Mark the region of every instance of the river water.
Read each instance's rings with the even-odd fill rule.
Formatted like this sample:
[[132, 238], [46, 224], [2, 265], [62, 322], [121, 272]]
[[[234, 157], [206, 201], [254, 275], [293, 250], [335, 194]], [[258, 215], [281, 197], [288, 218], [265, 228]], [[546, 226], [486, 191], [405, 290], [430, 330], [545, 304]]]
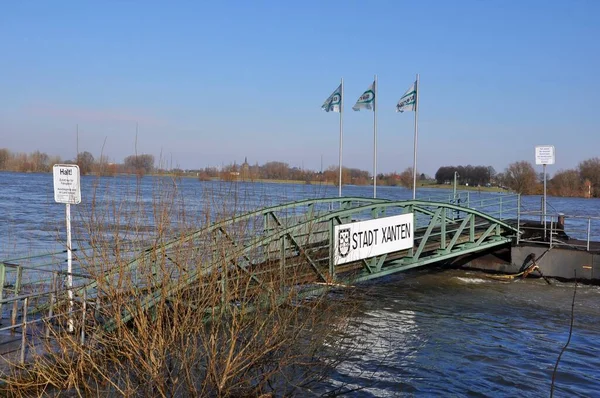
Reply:
[[[575, 284], [553, 281], [551, 287], [538, 278], [505, 282], [490, 279], [478, 272], [447, 269], [440, 266], [431, 266], [352, 287], [358, 310], [347, 332], [355, 337], [353, 354], [330, 378], [331, 387], [339, 387], [350, 396], [378, 397], [383, 396], [549, 396], [554, 365], [569, 335], [571, 307]], [[159, 184], [152, 178], [118, 177], [102, 178], [82, 177], [82, 204], [72, 207], [74, 223], [88, 210], [99, 202], [111, 200], [144, 202], [151, 209], [157, 190], [167, 191], [177, 189], [188, 213], [203, 218], [207, 210], [206, 201], [247, 209], [306, 198], [337, 197], [337, 187], [316, 185], [204, 182], [193, 179], [180, 179], [174, 185], [168, 179]], [[0, 173], [0, 259], [64, 248], [64, 205], [53, 203], [52, 174]], [[556, 375], [555, 396], [600, 397], [600, 286], [578, 285], [574, 306], [574, 324], [570, 345], [563, 355]], [[550, 210], [572, 215], [600, 216], [600, 199], [551, 198]], [[378, 197], [401, 200], [412, 198], [411, 190], [394, 187], [378, 187]], [[344, 187], [344, 196], [372, 197], [372, 187], [351, 187]], [[522, 207], [527, 210], [539, 210], [540, 196], [522, 197]], [[448, 190], [418, 190], [418, 197], [448, 198]], [[501, 194], [470, 192], [470, 202]], [[585, 225], [574, 219], [577, 228], [570, 234], [581, 234]], [[592, 225], [592, 236], [600, 241], [600, 230]]]

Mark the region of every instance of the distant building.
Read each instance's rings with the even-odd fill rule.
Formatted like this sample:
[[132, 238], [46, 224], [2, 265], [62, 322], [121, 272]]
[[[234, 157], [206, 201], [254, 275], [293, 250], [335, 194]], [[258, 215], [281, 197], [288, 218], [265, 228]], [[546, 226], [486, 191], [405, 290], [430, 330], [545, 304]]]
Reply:
[[244, 162], [241, 166], [240, 169], [240, 173], [242, 180], [246, 180], [250, 178], [250, 166], [247, 161], [247, 157], [246, 156]]

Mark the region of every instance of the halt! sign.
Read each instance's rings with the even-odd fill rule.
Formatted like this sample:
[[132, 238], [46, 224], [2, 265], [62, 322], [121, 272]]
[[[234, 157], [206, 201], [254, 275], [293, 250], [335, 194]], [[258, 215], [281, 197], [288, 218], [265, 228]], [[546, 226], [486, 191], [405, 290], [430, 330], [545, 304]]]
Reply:
[[57, 203], [72, 204], [78, 204], [81, 202], [80, 179], [80, 171], [78, 165], [55, 164], [53, 168], [54, 186], [54, 198]]

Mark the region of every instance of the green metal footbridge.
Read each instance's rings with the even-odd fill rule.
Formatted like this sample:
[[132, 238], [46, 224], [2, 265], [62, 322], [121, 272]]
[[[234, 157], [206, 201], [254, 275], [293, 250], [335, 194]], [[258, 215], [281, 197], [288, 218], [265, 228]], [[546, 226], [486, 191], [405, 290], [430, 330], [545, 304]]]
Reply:
[[[86, 314], [104, 304], [106, 286], [121, 290], [124, 296], [136, 288], [136, 297], [143, 297], [142, 307], [151, 309], [161, 296], [178, 294], [207, 279], [215, 281], [224, 289], [234, 285], [236, 276], [244, 275], [254, 291], [270, 289], [275, 272], [281, 277], [277, 280], [311, 289], [330, 285], [347, 284], [370, 280], [410, 269], [448, 260], [509, 243], [518, 236], [517, 221], [520, 199], [518, 195], [500, 195], [496, 197], [472, 202], [463, 200], [461, 206], [451, 201], [419, 200], [398, 201], [352, 197], [301, 200], [237, 214], [194, 231], [182, 232], [169, 240], [158, 240], [142, 251], [124, 253], [117, 250], [107, 256], [107, 251], [92, 247], [75, 251], [75, 258], [78, 263], [71, 288], [65, 286], [65, 252], [0, 261], [0, 313], [2, 317], [1, 331], [25, 331], [30, 324], [54, 317], [66, 309], [66, 301], [75, 302], [75, 317], [86, 322], [92, 315]], [[382, 218], [402, 214], [413, 214], [413, 245], [407, 249], [383, 254], [336, 266], [333, 239], [335, 227], [361, 221]], [[125, 311], [116, 319], [99, 320], [109, 329], [131, 320], [134, 314]], [[68, 299], [67, 290], [73, 291], [73, 300]]]

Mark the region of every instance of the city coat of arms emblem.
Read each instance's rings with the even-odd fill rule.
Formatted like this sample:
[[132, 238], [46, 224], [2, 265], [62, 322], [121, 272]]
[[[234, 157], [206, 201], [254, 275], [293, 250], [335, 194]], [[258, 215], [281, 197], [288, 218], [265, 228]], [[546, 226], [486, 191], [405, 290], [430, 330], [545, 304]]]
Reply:
[[351, 246], [350, 245], [350, 230], [351, 229], [347, 228], [345, 229], [341, 229], [339, 230], [338, 239], [338, 252], [341, 257], [345, 257], [349, 254]]

